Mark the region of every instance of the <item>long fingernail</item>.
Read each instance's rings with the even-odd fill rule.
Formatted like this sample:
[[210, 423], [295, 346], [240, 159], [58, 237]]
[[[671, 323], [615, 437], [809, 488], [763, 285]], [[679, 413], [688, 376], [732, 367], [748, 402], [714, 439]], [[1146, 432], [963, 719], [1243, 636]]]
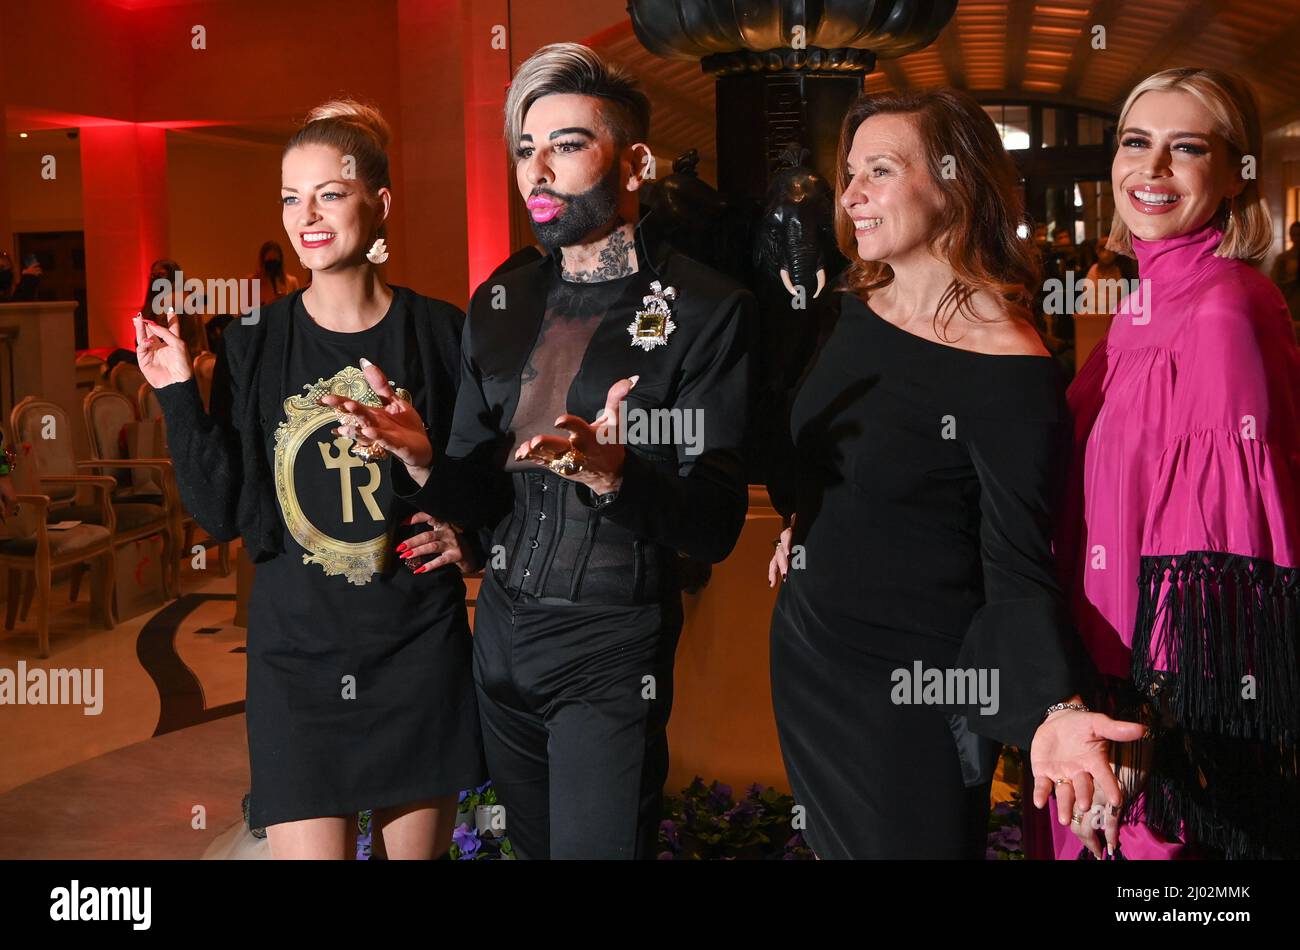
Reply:
[[631, 384], [630, 388], [634, 388], [637, 383], [638, 383], [639, 379], [639, 374], [629, 377]]
[[359, 364], [362, 369], [374, 365], [367, 359], [363, 357], [359, 359]]
[[407, 550], [408, 545], [405, 541], [397, 546], [396, 551], [401, 552]]
[[1114, 846], [1108, 843], [1107, 848], [1107, 852], [1112, 858], [1114, 855]]

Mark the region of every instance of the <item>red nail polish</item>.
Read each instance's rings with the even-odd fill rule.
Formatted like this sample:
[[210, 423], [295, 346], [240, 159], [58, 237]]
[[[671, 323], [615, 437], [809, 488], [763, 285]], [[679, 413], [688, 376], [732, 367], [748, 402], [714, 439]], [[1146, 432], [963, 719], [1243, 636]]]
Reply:
[[396, 551], [400, 553], [406, 550], [408, 546], [407, 542], [403, 542], [397, 546]]

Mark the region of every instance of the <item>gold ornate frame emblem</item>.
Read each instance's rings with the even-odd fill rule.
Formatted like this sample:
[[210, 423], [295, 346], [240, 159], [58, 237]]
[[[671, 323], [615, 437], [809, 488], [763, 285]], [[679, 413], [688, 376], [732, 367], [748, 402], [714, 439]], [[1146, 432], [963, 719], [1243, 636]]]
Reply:
[[[302, 509], [294, 487], [293, 464], [301, 447], [321, 425], [337, 420], [334, 409], [316, 404], [321, 396], [333, 393], [369, 406], [381, 406], [381, 401], [371, 389], [359, 367], [347, 366], [329, 380], [320, 379], [314, 384], [304, 384], [305, 394], [291, 396], [283, 402], [287, 418], [278, 425], [275, 435], [275, 490], [289, 531], [306, 552], [303, 556], [303, 564], [317, 563], [323, 567], [327, 576], [345, 575], [350, 583], [360, 586], [369, 582], [375, 573], [385, 571], [392, 554], [388, 526], [374, 538], [360, 542], [344, 542], [328, 536], [313, 524]], [[396, 388], [397, 398], [411, 401], [410, 392]]]

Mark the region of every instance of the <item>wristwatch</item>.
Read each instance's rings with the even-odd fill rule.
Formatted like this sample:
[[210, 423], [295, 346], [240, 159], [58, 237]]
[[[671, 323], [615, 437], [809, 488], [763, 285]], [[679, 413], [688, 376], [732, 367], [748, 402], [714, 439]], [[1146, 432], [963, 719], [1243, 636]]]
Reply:
[[602, 494], [593, 493], [593, 506], [598, 510], [605, 508], [616, 500], [620, 491], [616, 489], [609, 492]]

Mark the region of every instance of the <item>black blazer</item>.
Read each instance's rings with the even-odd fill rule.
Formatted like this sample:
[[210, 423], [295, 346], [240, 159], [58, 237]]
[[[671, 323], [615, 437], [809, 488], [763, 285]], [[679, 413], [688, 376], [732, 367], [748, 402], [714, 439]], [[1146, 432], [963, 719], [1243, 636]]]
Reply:
[[[265, 450], [267, 433], [281, 418], [283, 401], [289, 394], [282, 391], [292, 325], [292, 307], [304, 290], [299, 290], [261, 309], [257, 319], [235, 318], [222, 336], [215, 368], [209, 411], [205, 412], [194, 378], [156, 390], [165, 417], [169, 449], [175, 466], [182, 502], [189, 513], [217, 541], [229, 541], [241, 536], [250, 558], [257, 563], [284, 551], [283, 528], [274, 492], [274, 475]], [[456, 306], [393, 285], [393, 307], [408, 307], [416, 319], [410, 320], [423, 370], [426, 397], [419, 410], [435, 447], [446, 444], [459, 377], [459, 347], [464, 315]]]
[[[561, 264], [560, 252], [493, 274], [472, 296], [462, 347], [462, 379], [446, 458], [440, 459], [422, 490], [394, 488], [416, 507], [439, 506], [450, 520], [497, 526], [493, 541], [509, 563], [492, 565], [504, 586], [540, 596], [619, 603], [654, 601], [669, 593], [677, 552], [697, 561], [718, 562], [728, 555], [737, 540], [747, 509], [747, 483], [741, 453], [752, 386], [755, 300], [745, 287], [677, 251], [646, 229], [645, 218], [636, 229], [638, 271], [593, 334], [567, 394], [567, 411], [590, 421], [603, 409], [609, 387], [620, 378], [640, 375], [627, 400], [629, 410], [677, 409], [704, 421], [700, 453], [688, 453], [684, 444], [628, 444], [621, 488], [613, 502], [597, 509], [589, 489], [544, 470], [515, 473], [503, 488], [502, 468], [514, 439], [511, 423], [518, 404], [522, 371], [535, 344], [544, 317], [549, 287]], [[671, 308], [676, 328], [665, 345], [646, 351], [632, 346], [628, 326], [655, 280], [678, 291]]]

